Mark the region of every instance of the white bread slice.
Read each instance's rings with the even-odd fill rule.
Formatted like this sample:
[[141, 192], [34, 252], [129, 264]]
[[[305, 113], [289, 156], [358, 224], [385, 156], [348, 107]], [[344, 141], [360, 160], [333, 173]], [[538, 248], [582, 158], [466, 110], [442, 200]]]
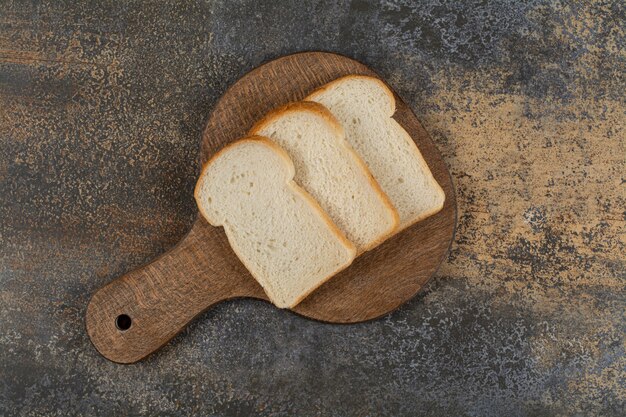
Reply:
[[366, 76], [349, 75], [330, 82], [308, 96], [306, 100], [318, 102], [328, 108], [342, 124], [346, 133], [346, 139], [363, 159], [373, 175], [398, 211], [400, 218], [399, 231], [441, 210], [445, 199], [445, 194], [434, 178], [417, 147], [409, 135], [392, 117], [395, 112], [395, 98], [387, 86], [377, 78]]
[[286, 153], [271, 141], [260, 137], [251, 137], [242, 139], [223, 148], [205, 164], [196, 186], [194, 195], [201, 214], [214, 226], [223, 226], [229, 241], [234, 251], [256, 280], [261, 284], [271, 301], [280, 308], [292, 308], [311, 292], [336, 273], [350, 265], [356, 254], [355, 246], [347, 240], [314, 200], [302, 189], [293, 182], [294, 166]]
[[322, 105], [312, 102], [299, 102], [289, 104], [268, 114], [251, 129], [249, 135], [261, 135], [269, 138], [287, 152], [295, 166], [295, 182], [311, 194], [349, 240], [355, 244], [358, 253], [371, 249], [393, 234], [398, 224], [398, 214], [363, 162], [346, 141], [343, 129], [334, 116]]

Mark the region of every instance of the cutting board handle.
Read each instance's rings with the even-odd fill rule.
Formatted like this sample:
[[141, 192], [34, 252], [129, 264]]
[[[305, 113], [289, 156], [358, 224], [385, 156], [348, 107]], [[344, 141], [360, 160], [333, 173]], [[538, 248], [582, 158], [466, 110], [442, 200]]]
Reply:
[[[100, 289], [93, 296], [87, 308], [86, 323], [88, 334], [97, 350], [109, 360], [120, 363], [131, 363], [139, 360], [160, 348], [179, 332], [196, 316], [219, 301], [242, 296], [263, 296], [254, 285], [233, 285], [232, 273], [247, 274], [243, 271], [224, 271], [223, 256], [217, 257], [200, 249], [206, 246], [198, 242], [207, 239], [216, 239], [211, 227], [203, 219], [198, 219], [190, 231], [179, 244], [149, 264], [126, 274]], [[231, 274], [231, 280], [224, 279], [223, 274]], [[255, 281], [246, 276], [244, 281]]]
[[[239, 296], [267, 299], [261, 287], [245, 269], [230, 247], [222, 228], [211, 227], [199, 217], [190, 233], [178, 246], [150, 265], [121, 278], [96, 293], [87, 311], [87, 328], [95, 346], [106, 357], [117, 362], [134, 362], [146, 356], [164, 344], [197, 315], [220, 300]], [[323, 285], [295, 307], [294, 311], [302, 316], [331, 323], [353, 323], [374, 319], [390, 312], [414, 296], [425, 285], [447, 255], [454, 233], [456, 221], [456, 200], [450, 174], [440, 153], [409, 107], [396, 96], [396, 112], [393, 117], [413, 138], [436, 179], [445, 191], [446, 197], [444, 208], [437, 214], [403, 231], [373, 250], [362, 255], [348, 268]], [[357, 61], [336, 54], [320, 52], [306, 52], [286, 56], [269, 62], [248, 73], [230, 87], [213, 108], [203, 135], [201, 160], [205, 161], [225, 145], [245, 135], [252, 125], [269, 111], [290, 102], [303, 99], [312, 91], [333, 80], [349, 74], [377, 76], [373, 71]], [[116, 319], [119, 327], [131, 326], [126, 331], [117, 329]]]

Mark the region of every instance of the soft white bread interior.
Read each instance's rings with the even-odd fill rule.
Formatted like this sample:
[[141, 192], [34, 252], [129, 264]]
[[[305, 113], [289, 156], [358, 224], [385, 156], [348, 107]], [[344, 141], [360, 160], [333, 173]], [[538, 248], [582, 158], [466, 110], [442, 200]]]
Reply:
[[374, 77], [350, 75], [335, 80], [309, 95], [306, 100], [318, 102], [328, 108], [344, 127], [347, 140], [365, 162], [373, 175], [398, 211], [400, 218], [399, 231], [441, 210], [445, 199], [445, 194], [434, 178], [417, 147], [409, 135], [392, 117], [395, 111], [395, 99], [393, 94], [383, 82]]
[[195, 189], [195, 197], [200, 211], [210, 224], [223, 227], [234, 251], [254, 277], [261, 285], [272, 302], [280, 308], [294, 307], [312, 291], [336, 273], [350, 265], [357, 251], [314, 200], [302, 189], [293, 182], [294, 166], [286, 153], [266, 138], [252, 137], [240, 140], [225, 147], [205, 164]]
[[373, 248], [394, 232], [398, 224], [398, 214], [363, 162], [346, 141], [343, 129], [335, 117], [322, 105], [312, 102], [300, 102], [289, 104], [268, 114], [251, 129], [250, 134], [265, 136], [285, 150], [295, 165], [295, 182], [311, 194], [334, 222], [355, 245], [359, 253]]

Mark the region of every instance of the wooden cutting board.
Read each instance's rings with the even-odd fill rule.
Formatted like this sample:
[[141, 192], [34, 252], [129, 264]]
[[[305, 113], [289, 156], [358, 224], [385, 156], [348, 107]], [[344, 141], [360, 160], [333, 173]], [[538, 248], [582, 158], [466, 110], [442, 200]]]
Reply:
[[[188, 234], [173, 248], [152, 262], [113, 281], [95, 293], [87, 309], [86, 318], [87, 331], [95, 347], [106, 358], [119, 363], [133, 363], [159, 349], [196, 317], [216, 303], [233, 298], [246, 297], [267, 300], [266, 295], [232, 251], [222, 228], [213, 228], [199, 215]], [[334, 323], [353, 323], [369, 320], [385, 315], [416, 295], [431, 277], [447, 254], [456, 226], [456, 200], [449, 172], [439, 152], [408, 106], [396, 95], [397, 109], [394, 118], [407, 130], [418, 146], [434, 175], [446, 194], [446, 201], [442, 211], [394, 236], [377, 248], [362, 255], [348, 268], [321, 286], [293, 310], [297, 314], [317, 320]], [[225, 145], [243, 136], [253, 124], [268, 111], [291, 101], [300, 100], [316, 88], [343, 75], [352, 74], [377, 75], [365, 65], [340, 55], [321, 52], [308, 52], [290, 55], [269, 62], [251, 71], [230, 87], [215, 106], [204, 131], [201, 151], [203, 162]]]

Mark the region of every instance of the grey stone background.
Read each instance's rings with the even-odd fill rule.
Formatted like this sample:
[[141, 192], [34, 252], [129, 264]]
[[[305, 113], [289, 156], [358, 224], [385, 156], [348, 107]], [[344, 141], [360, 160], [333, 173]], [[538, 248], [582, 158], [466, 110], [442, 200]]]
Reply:
[[[38, 416], [42, 415], [389, 416], [475, 416], [580, 415], [621, 416], [626, 414], [624, 193], [625, 141], [626, 6], [623, 1], [582, 2], [552, 1], [297, 1], [5, 1], [0, 1], [0, 415]], [[302, 50], [328, 50], [356, 58], [380, 73], [414, 110], [439, 147], [453, 175], [459, 201], [459, 227], [450, 255], [425, 291], [394, 314], [370, 323], [344, 327], [309, 321], [256, 300], [225, 302], [206, 313], [160, 352], [133, 366], [114, 365], [98, 355], [86, 335], [83, 318], [90, 295], [99, 287], [166, 250], [185, 234], [197, 212], [192, 197], [201, 131], [210, 109], [227, 87], [247, 71], [272, 58]]]

